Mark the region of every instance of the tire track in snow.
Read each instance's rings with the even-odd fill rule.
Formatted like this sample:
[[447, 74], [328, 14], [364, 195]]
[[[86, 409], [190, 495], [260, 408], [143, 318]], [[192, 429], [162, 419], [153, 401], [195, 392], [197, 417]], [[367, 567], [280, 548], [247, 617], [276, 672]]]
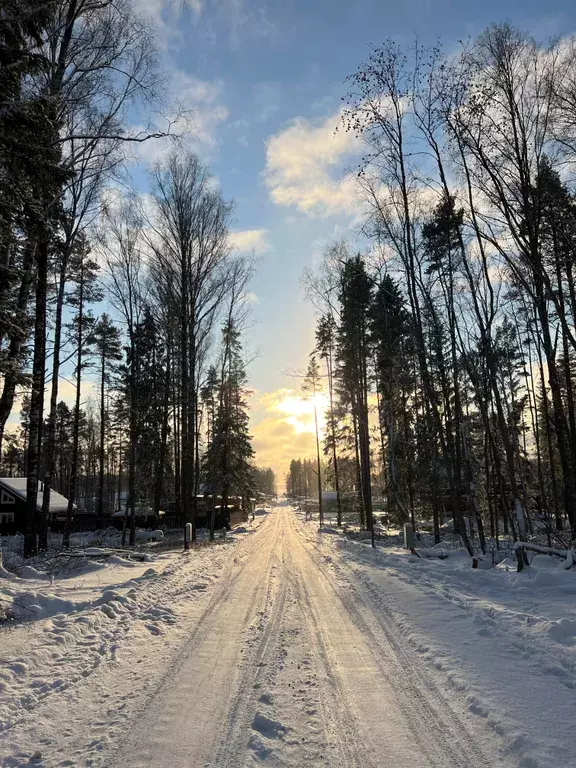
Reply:
[[[379, 601], [377, 605], [366, 599], [352, 582], [343, 575], [342, 567], [331, 561], [331, 565], [346, 581], [345, 587], [334, 585], [324, 573], [325, 563], [318, 563], [319, 548], [314, 545], [314, 555], [299, 535], [303, 549], [324, 582], [328, 593], [332, 593], [342, 604], [358, 628], [369, 641], [369, 646], [376, 665], [395, 692], [397, 705], [410, 725], [415, 741], [434, 768], [461, 768], [473, 765], [477, 768], [488, 768], [491, 764], [461, 718], [451, 708], [449, 702], [423, 667], [421, 659], [405, 647], [400, 629], [396, 625], [392, 613]], [[295, 517], [290, 523], [295, 529]]]
[[228, 726], [222, 741], [222, 746], [210, 763], [215, 768], [234, 767], [238, 765], [238, 755], [244, 751], [245, 746], [249, 741], [252, 729], [250, 724], [254, 722], [263, 686], [272, 687], [277, 668], [274, 664], [274, 652], [277, 646], [287, 598], [287, 584], [283, 578], [278, 585], [276, 579], [272, 578], [271, 570], [277, 562], [283, 562], [273, 550], [266, 576], [267, 590], [263, 609], [258, 614], [266, 614], [266, 621], [257, 644], [244, 658], [245, 668], [236, 693], [227, 711]]
[[295, 572], [289, 575], [298, 599], [298, 605], [304, 626], [307, 632], [310, 647], [316, 651], [325, 676], [330, 685], [330, 690], [321, 691], [322, 720], [326, 741], [335, 740], [339, 758], [335, 765], [353, 768], [368, 768], [374, 764], [364, 745], [357, 737], [361, 729], [359, 716], [348, 697], [329, 647], [324, 638], [318, 616], [308, 588], [301, 572]]
[[[319, 621], [298, 562], [292, 556], [299, 546], [286, 523], [285, 513], [279, 512], [277, 517], [282, 529], [279, 548], [272, 556], [278, 567], [276, 579], [279, 583], [276, 588], [270, 583], [270, 609], [267, 624], [255, 650], [251, 655], [228, 711], [228, 728], [220, 748], [208, 764], [213, 768], [238, 766], [265, 761], [273, 766], [325, 765], [352, 768], [370, 768], [377, 765], [357, 737], [359, 723], [336, 671], [323, 637]], [[294, 657], [302, 663], [295, 666]], [[317, 716], [316, 705], [322, 713]]]
[[[270, 604], [273, 581], [271, 574], [275, 565], [274, 550], [282, 533], [277, 520], [272, 516], [255, 533], [225, 570], [215, 593], [204, 610], [194, 621], [194, 628], [166, 669], [158, 686], [152, 691], [139, 711], [133, 713], [132, 721], [138, 723], [124, 736], [120, 735], [121, 751], [103, 763], [108, 768], [136, 768], [168, 764], [172, 768], [205, 765], [213, 752], [214, 744], [221, 739], [221, 723], [225, 721], [238, 688], [237, 671], [242, 664], [241, 648], [238, 635]], [[265, 578], [252, 578], [256, 574]]]

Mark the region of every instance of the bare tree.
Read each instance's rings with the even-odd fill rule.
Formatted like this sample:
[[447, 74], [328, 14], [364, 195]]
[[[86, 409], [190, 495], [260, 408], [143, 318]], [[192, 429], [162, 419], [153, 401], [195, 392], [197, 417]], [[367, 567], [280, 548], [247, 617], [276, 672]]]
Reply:
[[150, 171], [155, 204], [154, 215], [150, 218], [148, 243], [158, 267], [155, 272], [170, 283], [173, 294], [177, 297], [176, 308], [179, 327], [179, 376], [180, 404], [179, 425], [181, 498], [185, 520], [192, 522], [194, 538], [197, 495], [194, 491], [198, 466], [196, 445], [198, 432], [199, 388], [201, 377], [201, 352], [224, 297], [229, 289], [229, 262], [228, 225], [231, 207], [212, 186], [209, 172], [192, 153], [175, 151]]
[[142, 319], [146, 300], [146, 292], [144, 253], [145, 244], [142, 232], [143, 223], [136, 206], [132, 200], [122, 200], [108, 210], [98, 244], [98, 248], [105, 265], [108, 299], [122, 321], [128, 341], [129, 437], [128, 456], [129, 478], [128, 497], [125, 514], [129, 513], [130, 525], [129, 542], [132, 546], [135, 541], [136, 497], [136, 450], [138, 438], [136, 409], [139, 359], [136, 347], [136, 328]]

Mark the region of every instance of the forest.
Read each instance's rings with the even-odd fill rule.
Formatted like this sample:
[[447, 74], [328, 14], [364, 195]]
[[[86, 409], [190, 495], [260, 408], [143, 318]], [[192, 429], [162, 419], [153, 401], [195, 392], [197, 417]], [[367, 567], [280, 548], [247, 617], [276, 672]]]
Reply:
[[[432, 521], [436, 543], [448, 518], [471, 555], [503, 537], [519, 543], [538, 536], [543, 545], [569, 547], [576, 536], [576, 203], [573, 188], [576, 153], [576, 42], [570, 37], [543, 45], [508, 24], [493, 25], [449, 54], [441, 48], [401, 47], [391, 39], [378, 46], [348, 79], [339, 131], [354, 132], [364, 151], [357, 173], [361, 208], [358, 227], [367, 244], [360, 250], [343, 241], [327, 247], [322, 264], [302, 278], [306, 294], [317, 309], [316, 343], [306, 373], [309, 389], [329, 391], [329, 405], [314, 474], [322, 477], [321, 488], [336, 491], [338, 523], [348, 514], [370, 530], [373, 526], [373, 497], [383, 496], [387, 513], [396, 523]], [[303, 496], [301, 478], [311, 472], [294, 460], [286, 484], [291, 496]], [[316, 493], [313, 479], [308, 478], [308, 494]]]
[[[361, 525], [373, 531], [375, 497], [395, 522], [431, 520], [436, 541], [447, 518], [471, 554], [504, 535], [517, 543], [539, 535], [548, 546], [568, 546], [576, 536], [576, 205], [573, 188], [576, 141], [576, 41], [567, 37], [544, 45], [509, 25], [500, 23], [451, 52], [386, 40], [348, 77], [338, 130], [353, 133], [363, 150], [356, 173], [360, 249], [343, 240], [327, 247], [321, 265], [302, 276], [306, 294], [317, 310], [316, 343], [303, 379], [303, 397], [314, 400], [316, 455], [303, 466], [294, 461], [287, 489], [292, 497], [335, 492], [339, 523], [349, 507]], [[137, 509], [169, 510], [177, 521], [195, 521], [199, 499], [207, 495], [226, 508], [230, 499], [275, 493], [273, 471], [255, 468], [249, 428], [249, 396], [245, 343], [254, 260], [232, 249], [230, 234], [233, 210], [206, 166], [182, 141], [190, 118], [181, 106], [165, 103], [166, 81], [153, 32], [128, 0], [6, 0], [0, 20], [0, 451], [2, 475], [26, 477], [25, 553], [47, 547], [51, 489], [67, 496], [64, 543], [68, 542], [76, 507], [90, 510], [99, 525], [116, 507], [125, 506], [126, 534], [134, 543]], [[165, 148], [148, 166], [144, 192], [129, 175], [136, 158], [151, 141]], [[330, 398], [322, 436], [315, 398], [322, 391]], [[73, 405], [62, 397], [63, 382], [75, 392]], [[9, 421], [17, 408], [21, 427]]]
[[[234, 251], [229, 238], [233, 204], [224, 197], [207, 168], [184, 142], [190, 115], [164, 100], [166, 82], [154, 33], [128, 0], [5, 0], [0, 21], [0, 475], [26, 477], [25, 557], [48, 547], [51, 489], [69, 500], [63, 528], [64, 546], [69, 542], [76, 508], [89, 512], [100, 527], [115, 509], [124, 508], [124, 534], [134, 544], [137, 509], [168, 510], [176, 521], [195, 521], [198, 499], [206, 494], [226, 508], [231, 497], [246, 499], [275, 491], [272, 471], [256, 469], [248, 426], [248, 389], [243, 342], [248, 313], [247, 286], [255, 268], [252, 260]], [[145, 191], [135, 185], [130, 170], [150, 142], [162, 143], [164, 151], [148, 167]], [[61, 398], [62, 384], [73, 387], [74, 405]], [[10, 425], [9, 416], [18, 405], [21, 427]], [[135, 128], [134, 114], [143, 118]]]

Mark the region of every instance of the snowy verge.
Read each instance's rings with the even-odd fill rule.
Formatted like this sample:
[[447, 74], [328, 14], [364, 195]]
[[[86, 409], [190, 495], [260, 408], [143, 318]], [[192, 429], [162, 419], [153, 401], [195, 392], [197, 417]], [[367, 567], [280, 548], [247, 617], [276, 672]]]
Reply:
[[340, 582], [354, 581], [373, 610], [395, 623], [407, 644], [446, 688], [477, 718], [504, 740], [503, 760], [523, 768], [568, 768], [574, 764], [576, 741], [571, 724], [576, 706], [576, 572], [564, 569], [564, 562], [547, 554], [534, 555], [530, 567], [517, 574], [515, 560], [504, 561], [496, 567], [472, 569], [465, 550], [451, 550], [447, 559], [417, 557], [400, 548], [371, 547], [367, 540], [354, 540], [335, 529], [320, 533], [316, 524], [302, 524], [302, 532]]
[[[150, 553], [146, 562], [136, 562], [117, 555], [108, 556], [104, 562], [86, 562], [63, 578], [52, 578], [32, 568], [25, 568], [22, 579], [5, 570], [0, 574], [0, 602], [17, 621], [0, 625], [0, 767], [27, 765], [39, 741], [52, 741], [50, 721], [63, 704], [80, 695], [92, 678], [113, 675], [113, 683], [128, 691], [134, 690], [138, 678], [141, 686], [160, 669], [172, 637], [177, 642], [188, 618], [206, 598], [238, 544], [247, 539], [246, 534], [254, 532], [265, 518], [260, 517], [212, 545], [199, 545], [188, 552]], [[141, 667], [145, 675], [133, 675], [129, 663], [120, 675], [113, 671], [120, 657], [134, 655], [134, 663], [144, 662], [158, 639], [160, 656]], [[34, 765], [49, 766], [60, 764], [40, 759]], [[82, 718], [90, 718], [93, 714], [88, 707]], [[88, 751], [98, 749], [87, 744]]]

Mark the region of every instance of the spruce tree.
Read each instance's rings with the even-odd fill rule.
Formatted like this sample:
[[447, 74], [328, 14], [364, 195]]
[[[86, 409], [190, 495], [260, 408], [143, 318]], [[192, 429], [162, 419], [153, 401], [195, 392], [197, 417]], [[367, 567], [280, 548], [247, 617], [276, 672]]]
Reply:
[[111, 321], [108, 315], [104, 313], [95, 324], [90, 340], [97, 360], [100, 388], [100, 434], [99, 457], [99, 479], [97, 513], [99, 521], [102, 521], [104, 514], [104, 500], [105, 490], [104, 485], [105, 474], [106, 430], [108, 420], [106, 405], [106, 387], [111, 383], [115, 367], [122, 358], [121, 336], [119, 330]]
[[[222, 515], [226, 516], [229, 500], [233, 496], [241, 497], [245, 505], [255, 492], [255, 484], [252, 461], [254, 453], [249, 432], [249, 416], [247, 400], [248, 392], [246, 388], [247, 380], [242, 353], [241, 334], [231, 321], [225, 327], [222, 334], [222, 344], [226, 361], [220, 386], [220, 395], [212, 432], [212, 439], [207, 449], [204, 459], [204, 474], [215, 508], [217, 500], [221, 500]], [[210, 538], [214, 537], [215, 512], [212, 512], [210, 524]]]
[[386, 454], [383, 458], [387, 467], [386, 478], [386, 495], [390, 514], [400, 522], [405, 522], [411, 513], [412, 523], [414, 519], [413, 506], [407, 496], [411, 481], [412, 463], [409, 444], [411, 436], [405, 424], [408, 408], [408, 398], [413, 385], [410, 367], [413, 345], [410, 318], [398, 285], [389, 275], [384, 275], [376, 290], [370, 310], [370, 331], [373, 348], [375, 376], [379, 398], [379, 417], [383, 433], [386, 437]]
[[302, 390], [307, 398], [312, 399], [314, 418], [317, 464], [316, 474], [317, 478], [319, 521], [321, 527], [323, 523], [322, 478], [320, 454], [320, 442], [318, 418], [318, 414], [317, 397], [321, 390], [320, 372], [318, 363], [314, 352], [310, 357], [302, 386]]

